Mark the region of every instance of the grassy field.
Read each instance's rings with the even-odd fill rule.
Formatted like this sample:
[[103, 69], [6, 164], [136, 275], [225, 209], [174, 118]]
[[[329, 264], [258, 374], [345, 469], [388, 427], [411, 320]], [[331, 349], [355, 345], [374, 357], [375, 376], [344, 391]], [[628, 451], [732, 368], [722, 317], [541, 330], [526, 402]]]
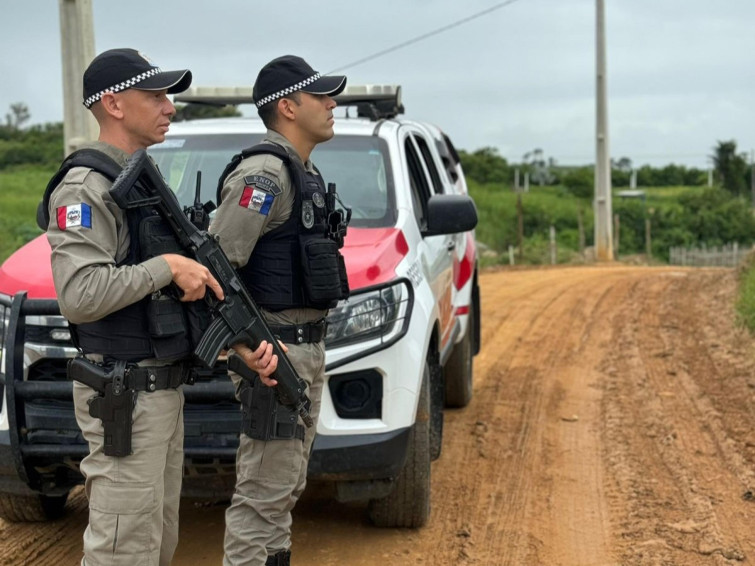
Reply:
[[36, 224], [36, 212], [37, 206], [41, 199], [45, 188], [55, 169], [23, 168], [0, 170], [0, 173], [0, 234], [0, 261], [4, 260], [15, 250], [41, 233]]
[[748, 329], [751, 334], [755, 334], [755, 260], [750, 258], [740, 269], [739, 285], [737, 301], [735, 306], [736, 308], [738, 322]]

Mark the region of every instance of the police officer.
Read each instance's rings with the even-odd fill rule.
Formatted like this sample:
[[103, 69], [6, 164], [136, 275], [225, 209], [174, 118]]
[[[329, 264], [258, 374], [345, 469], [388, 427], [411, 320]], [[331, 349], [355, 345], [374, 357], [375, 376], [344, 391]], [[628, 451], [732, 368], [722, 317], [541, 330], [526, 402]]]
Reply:
[[[132, 152], [163, 141], [175, 109], [166, 94], [184, 91], [193, 79], [189, 70], [163, 71], [134, 49], [113, 49], [96, 56], [83, 76], [84, 105], [91, 110], [100, 127], [99, 140], [66, 161], [47, 189], [44, 200], [49, 219], [46, 232], [52, 248], [52, 270], [61, 313], [68, 319], [76, 345], [84, 357], [77, 360], [94, 375], [104, 375], [111, 388], [106, 396], [75, 380], [73, 392], [76, 417], [90, 451], [81, 464], [89, 506], [89, 524], [84, 533], [84, 566], [151, 564], [170, 565], [178, 540], [178, 512], [183, 466], [183, 384], [190, 374], [189, 357], [192, 347], [191, 315], [201, 315], [198, 301], [209, 290], [222, 300], [223, 290], [207, 268], [161, 243], [156, 246], [153, 235], [163, 221], [142, 209], [126, 212], [117, 206], [107, 191]], [[256, 352], [240, 349], [249, 366], [267, 376], [277, 363], [270, 345], [263, 344]], [[125, 418], [109, 420], [116, 402], [126, 407]], [[130, 454], [120, 454], [113, 446], [114, 437], [130, 446]], [[166, 292], [172, 282], [183, 295]]]
[[[237, 155], [221, 177], [219, 187], [221, 204], [210, 227], [270, 324], [272, 330], [288, 348], [288, 357], [307, 385], [312, 404], [310, 413], [316, 424], [324, 378], [324, 352], [325, 318], [329, 309], [348, 294], [348, 285], [338, 244], [328, 236], [327, 222], [334, 209], [322, 179], [309, 157], [315, 147], [333, 137], [333, 109], [337, 106], [332, 97], [345, 89], [345, 76], [322, 76], [300, 57], [288, 55], [274, 59], [260, 70], [253, 89], [253, 98], [267, 130], [263, 143]], [[238, 451], [236, 489], [226, 515], [223, 565], [288, 565], [290, 561], [291, 512], [305, 486], [308, 459], [315, 432], [315, 425], [305, 430], [300, 424], [296, 435], [260, 435], [244, 430]], [[255, 414], [256, 408], [244, 407], [253, 422], [267, 421], [270, 416]], [[260, 375], [263, 384], [273, 386], [276, 382]]]

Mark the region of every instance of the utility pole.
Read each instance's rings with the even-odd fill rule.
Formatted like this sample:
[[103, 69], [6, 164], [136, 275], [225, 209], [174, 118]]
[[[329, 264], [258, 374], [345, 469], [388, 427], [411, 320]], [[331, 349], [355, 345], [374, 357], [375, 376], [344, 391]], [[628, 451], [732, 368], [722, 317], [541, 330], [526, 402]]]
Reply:
[[607, 115], [606, 63], [605, 50], [605, 21], [604, 0], [596, 0], [596, 133], [595, 195], [594, 200], [595, 228], [595, 247], [597, 261], [613, 261], [611, 179], [609, 143]]
[[95, 56], [92, 0], [59, 0], [59, 12], [61, 36], [61, 48], [64, 110], [64, 152], [66, 156], [86, 142], [95, 140], [97, 136], [97, 125], [92, 115], [83, 105], [83, 90], [82, 79], [84, 71]]

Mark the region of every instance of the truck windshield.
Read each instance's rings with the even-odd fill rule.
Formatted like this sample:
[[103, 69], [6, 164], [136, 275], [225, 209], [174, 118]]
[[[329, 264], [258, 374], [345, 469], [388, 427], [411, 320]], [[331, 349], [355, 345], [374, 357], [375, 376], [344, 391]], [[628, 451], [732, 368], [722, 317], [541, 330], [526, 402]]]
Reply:
[[[316, 147], [311, 157], [327, 183], [335, 183], [340, 199], [344, 205], [352, 209], [351, 227], [390, 227], [396, 222], [396, 215], [392, 176], [387, 147], [384, 141], [376, 137], [342, 135]], [[235, 153], [262, 140], [262, 135], [203, 135], [171, 136], [161, 144], [151, 147], [149, 152], [156, 162], [167, 182], [176, 193], [180, 202], [186, 207], [194, 202], [197, 179], [197, 172], [201, 172], [201, 200], [217, 202], [216, 193], [218, 180], [227, 163]]]

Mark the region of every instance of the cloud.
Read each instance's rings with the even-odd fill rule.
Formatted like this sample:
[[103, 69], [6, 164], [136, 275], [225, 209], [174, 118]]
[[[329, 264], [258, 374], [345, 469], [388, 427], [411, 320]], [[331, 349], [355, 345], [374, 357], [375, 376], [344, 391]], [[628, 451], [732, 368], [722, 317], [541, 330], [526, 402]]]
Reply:
[[[389, 53], [346, 68], [350, 83], [401, 83], [408, 116], [431, 121], [446, 129], [458, 147], [470, 150], [491, 145], [513, 160], [537, 146], [560, 162], [590, 162], [594, 159], [595, 97], [595, 0], [518, 0], [485, 15]], [[612, 0], [606, 4], [610, 147], [612, 154], [660, 165], [674, 161], [703, 168], [716, 139], [734, 139], [744, 152], [755, 146], [753, 116], [750, 100], [754, 87], [750, 60], [755, 44], [750, 28], [755, 18], [755, 4], [751, 0], [703, 1]], [[196, 85], [251, 85], [259, 68], [271, 58], [288, 52], [303, 55], [322, 73], [348, 65], [501, 4], [492, 0], [388, 0], [370, 5], [344, 0], [317, 3], [294, 0], [282, 4], [236, 0], [130, 1], [127, 8], [115, 10], [111, 2], [93, 0], [96, 51], [132, 45], [147, 53], [163, 68], [192, 68]], [[0, 90], [0, 111], [4, 114], [13, 102], [27, 103], [35, 123], [62, 120], [62, 89], [58, 1], [38, 0], [31, 2], [6, 2], [0, 24], [0, 47], [14, 55], [0, 59], [3, 86]]]

